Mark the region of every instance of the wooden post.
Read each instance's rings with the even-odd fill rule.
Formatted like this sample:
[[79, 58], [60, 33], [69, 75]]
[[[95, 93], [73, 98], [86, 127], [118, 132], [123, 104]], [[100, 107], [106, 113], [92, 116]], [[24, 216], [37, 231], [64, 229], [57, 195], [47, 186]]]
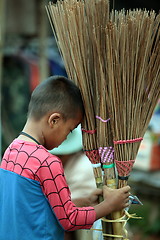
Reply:
[[[3, 46], [4, 42], [5, 26], [5, 2], [7, 1], [3, 0], [0, 0], [0, 86], [3, 86], [1, 85], [2, 83], [2, 69], [3, 53]], [[2, 134], [1, 123], [0, 125], [0, 158], [2, 154]], [[1, 115], [1, 106], [0, 108], [0, 117]], [[0, 107], [1, 105], [1, 97], [0, 99]]]
[[4, 36], [5, 28], [5, 0], [1, 0], [0, 3], [0, 81], [2, 77], [2, 68], [3, 52]]
[[40, 57], [39, 61], [40, 77], [40, 82], [47, 78], [49, 73], [47, 54], [46, 53], [47, 45], [48, 27], [47, 20], [47, 16], [45, 8], [45, 5], [47, 5], [47, 1], [39, 1], [39, 19], [39, 36], [40, 50], [39, 55]]

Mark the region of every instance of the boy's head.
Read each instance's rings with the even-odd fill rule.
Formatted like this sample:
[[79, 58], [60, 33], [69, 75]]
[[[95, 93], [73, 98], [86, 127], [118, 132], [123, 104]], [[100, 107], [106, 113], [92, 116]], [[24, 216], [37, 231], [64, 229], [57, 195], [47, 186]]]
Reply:
[[70, 118], [74, 118], [78, 111], [79, 111], [83, 114], [84, 114], [84, 110], [83, 103], [80, 91], [79, 89], [73, 82], [62, 76], [51, 76], [39, 85], [36, 88], [33, 92], [31, 98], [28, 111], [28, 117], [35, 118], [33, 119], [38, 120], [40, 119], [45, 115], [50, 112], [57, 112], [61, 113], [64, 119], [66, 120]]
[[84, 114], [84, 109], [81, 94], [79, 89], [73, 82], [62, 76], [52, 76], [47, 79], [38, 86], [32, 93], [28, 111], [28, 121], [37, 123], [36, 128], [38, 128], [42, 135], [44, 140], [44, 146], [49, 150], [60, 145], [66, 138], [69, 133], [81, 122]]

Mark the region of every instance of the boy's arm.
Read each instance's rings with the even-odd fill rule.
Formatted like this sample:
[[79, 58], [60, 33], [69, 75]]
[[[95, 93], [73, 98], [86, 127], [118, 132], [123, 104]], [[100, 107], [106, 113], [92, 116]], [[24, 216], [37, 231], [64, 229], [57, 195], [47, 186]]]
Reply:
[[106, 212], [106, 215], [110, 214], [111, 212], [120, 210], [124, 208], [128, 207], [129, 203], [129, 193], [130, 187], [128, 186], [125, 187], [120, 189], [111, 189], [106, 186], [104, 186], [103, 189], [103, 193], [104, 201], [98, 204], [97, 202], [99, 194], [100, 195], [102, 195], [102, 191], [101, 189], [97, 189], [89, 196], [85, 198], [73, 199], [73, 203], [74, 202], [76, 206], [94, 206], [94, 208], [96, 212], [96, 219], [98, 219], [104, 216], [104, 212]]
[[113, 211], [120, 210], [124, 208], [128, 205], [127, 201], [129, 200], [129, 187], [125, 187], [120, 189], [110, 189], [104, 186], [103, 196], [105, 200], [101, 203], [97, 205], [93, 208], [94, 207], [86, 207], [80, 208], [75, 206], [75, 205], [71, 200], [70, 196], [70, 192], [64, 176], [64, 171], [60, 159], [54, 156], [49, 158], [44, 161], [43, 166], [41, 166], [37, 172], [37, 178], [41, 183], [42, 190], [45, 195], [48, 199], [51, 206], [57, 218], [65, 230], [69, 230], [71, 231], [79, 229], [86, 229], [91, 228], [95, 220], [107, 215]]
[[91, 206], [90, 201], [88, 197], [84, 197], [80, 198], [72, 199], [72, 202], [78, 207], [84, 207]]
[[54, 156], [51, 159], [51, 157], [45, 160], [43, 164], [39, 169], [36, 174], [38, 179], [41, 183], [42, 190], [45, 195], [48, 199], [52, 209], [54, 212], [57, 218], [65, 230], [72, 231], [78, 229], [90, 229], [93, 224], [96, 218], [96, 213], [93, 207], [86, 207], [80, 208], [76, 207], [74, 203], [71, 201], [70, 192], [64, 176], [64, 173], [62, 165], [60, 159]]

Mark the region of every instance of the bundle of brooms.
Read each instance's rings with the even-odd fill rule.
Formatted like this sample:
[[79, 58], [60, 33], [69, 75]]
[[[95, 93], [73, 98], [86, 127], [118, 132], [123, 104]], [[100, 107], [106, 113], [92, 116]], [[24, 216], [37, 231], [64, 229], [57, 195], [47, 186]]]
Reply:
[[[118, 188], [126, 185], [140, 145], [160, 95], [160, 14], [156, 15], [154, 11], [139, 10], [114, 12], [109, 13], [109, 4], [107, 0], [88, 0], [86, 1], [66, 0], [64, 1], [58, 1], [55, 5], [51, 4], [47, 7], [48, 16], [57, 41], [58, 46], [62, 55], [68, 75], [72, 79], [77, 83], [81, 90], [86, 113], [83, 125], [83, 139], [84, 149], [87, 155], [95, 166], [94, 170], [97, 183], [97, 186], [102, 185], [102, 176], [100, 164], [101, 160], [106, 173], [106, 183], [115, 188], [115, 177], [112, 148], [114, 142], [114, 161], [116, 164], [118, 175]], [[123, 227], [125, 213], [113, 213], [113, 234], [105, 234], [106, 238], [119, 239], [127, 239], [127, 235]], [[104, 155], [110, 151], [111, 156]]]

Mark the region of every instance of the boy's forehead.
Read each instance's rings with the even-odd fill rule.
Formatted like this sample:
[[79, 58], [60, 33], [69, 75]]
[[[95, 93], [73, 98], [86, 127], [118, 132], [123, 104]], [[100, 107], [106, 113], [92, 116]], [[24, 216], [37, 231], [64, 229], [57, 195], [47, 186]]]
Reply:
[[76, 115], [77, 122], [77, 126], [81, 123], [83, 119], [83, 115], [82, 111], [78, 110], [80, 111], [77, 111], [77, 117]]
[[71, 127], [75, 128], [79, 126], [78, 125], [82, 122], [83, 118], [83, 116], [81, 112], [80, 111], [75, 115], [76, 116], [70, 119], [71, 120], [71, 124], [74, 125]]

